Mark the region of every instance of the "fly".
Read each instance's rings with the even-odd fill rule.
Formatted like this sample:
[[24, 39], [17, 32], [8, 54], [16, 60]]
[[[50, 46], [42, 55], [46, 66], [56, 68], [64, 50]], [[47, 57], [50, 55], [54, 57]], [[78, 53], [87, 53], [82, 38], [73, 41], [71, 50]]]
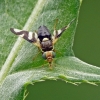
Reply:
[[14, 28], [10, 28], [11, 32], [23, 38], [29, 42], [32, 43], [40, 49], [42, 53], [43, 58], [46, 59], [49, 64], [50, 69], [52, 69], [52, 63], [53, 59], [55, 56], [54, 46], [57, 41], [64, 31], [67, 30], [72, 23], [75, 19], [73, 19], [69, 24], [61, 29], [57, 30], [54, 28], [54, 31], [52, 36], [51, 34], [46, 26], [43, 26], [45, 25], [39, 27], [37, 32], [31, 32], [23, 30], [16, 29]]

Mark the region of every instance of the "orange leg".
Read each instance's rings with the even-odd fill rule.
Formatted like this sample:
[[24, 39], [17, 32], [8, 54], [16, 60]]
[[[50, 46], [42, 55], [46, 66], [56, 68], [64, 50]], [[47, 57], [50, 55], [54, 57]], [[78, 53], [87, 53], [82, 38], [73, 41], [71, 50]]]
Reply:
[[41, 53], [40, 48], [38, 48], [38, 53], [34, 56], [33, 60], [35, 60], [35, 58], [37, 58], [40, 53]]

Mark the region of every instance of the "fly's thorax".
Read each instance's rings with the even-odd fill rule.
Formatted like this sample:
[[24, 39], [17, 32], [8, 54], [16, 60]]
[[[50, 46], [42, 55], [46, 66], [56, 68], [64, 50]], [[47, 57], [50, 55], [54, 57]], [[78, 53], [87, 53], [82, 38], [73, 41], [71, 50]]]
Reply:
[[44, 38], [40, 44], [41, 46], [42, 51], [46, 52], [47, 51], [51, 51], [53, 48], [52, 40], [47, 39], [49, 38]]
[[55, 52], [53, 51], [47, 51], [43, 53], [43, 57], [45, 60], [46, 58], [48, 62], [51, 63], [53, 58], [55, 57]]

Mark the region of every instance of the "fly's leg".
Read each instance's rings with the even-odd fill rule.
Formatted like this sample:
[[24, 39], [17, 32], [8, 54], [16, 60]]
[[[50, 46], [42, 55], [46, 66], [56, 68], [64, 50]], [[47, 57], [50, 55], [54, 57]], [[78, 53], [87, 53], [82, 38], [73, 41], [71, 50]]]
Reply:
[[58, 19], [56, 19], [55, 22], [54, 26], [54, 30], [56, 30], [57, 22], [58, 24]]
[[41, 48], [38, 48], [38, 52], [33, 58], [33, 60], [35, 60], [41, 52], [40, 49]]
[[53, 63], [51, 61], [49, 64], [49, 69], [52, 70], [53, 68]]
[[61, 55], [63, 54], [59, 51], [54, 49], [53, 49], [54, 52]]

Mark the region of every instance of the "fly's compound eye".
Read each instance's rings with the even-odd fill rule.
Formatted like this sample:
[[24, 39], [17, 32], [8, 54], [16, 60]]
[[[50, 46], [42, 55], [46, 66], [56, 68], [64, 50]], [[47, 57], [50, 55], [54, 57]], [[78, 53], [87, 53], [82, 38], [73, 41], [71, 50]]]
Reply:
[[44, 52], [42, 56], [44, 59], [51, 58], [55, 58], [55, 52], [51, 51], [49, 52]]
[[54, 52], [52, 52], [52, 57], [55, 58], [56, 53]]
[[47, 59], [45, 51], [42, 56], [44, 59]]

